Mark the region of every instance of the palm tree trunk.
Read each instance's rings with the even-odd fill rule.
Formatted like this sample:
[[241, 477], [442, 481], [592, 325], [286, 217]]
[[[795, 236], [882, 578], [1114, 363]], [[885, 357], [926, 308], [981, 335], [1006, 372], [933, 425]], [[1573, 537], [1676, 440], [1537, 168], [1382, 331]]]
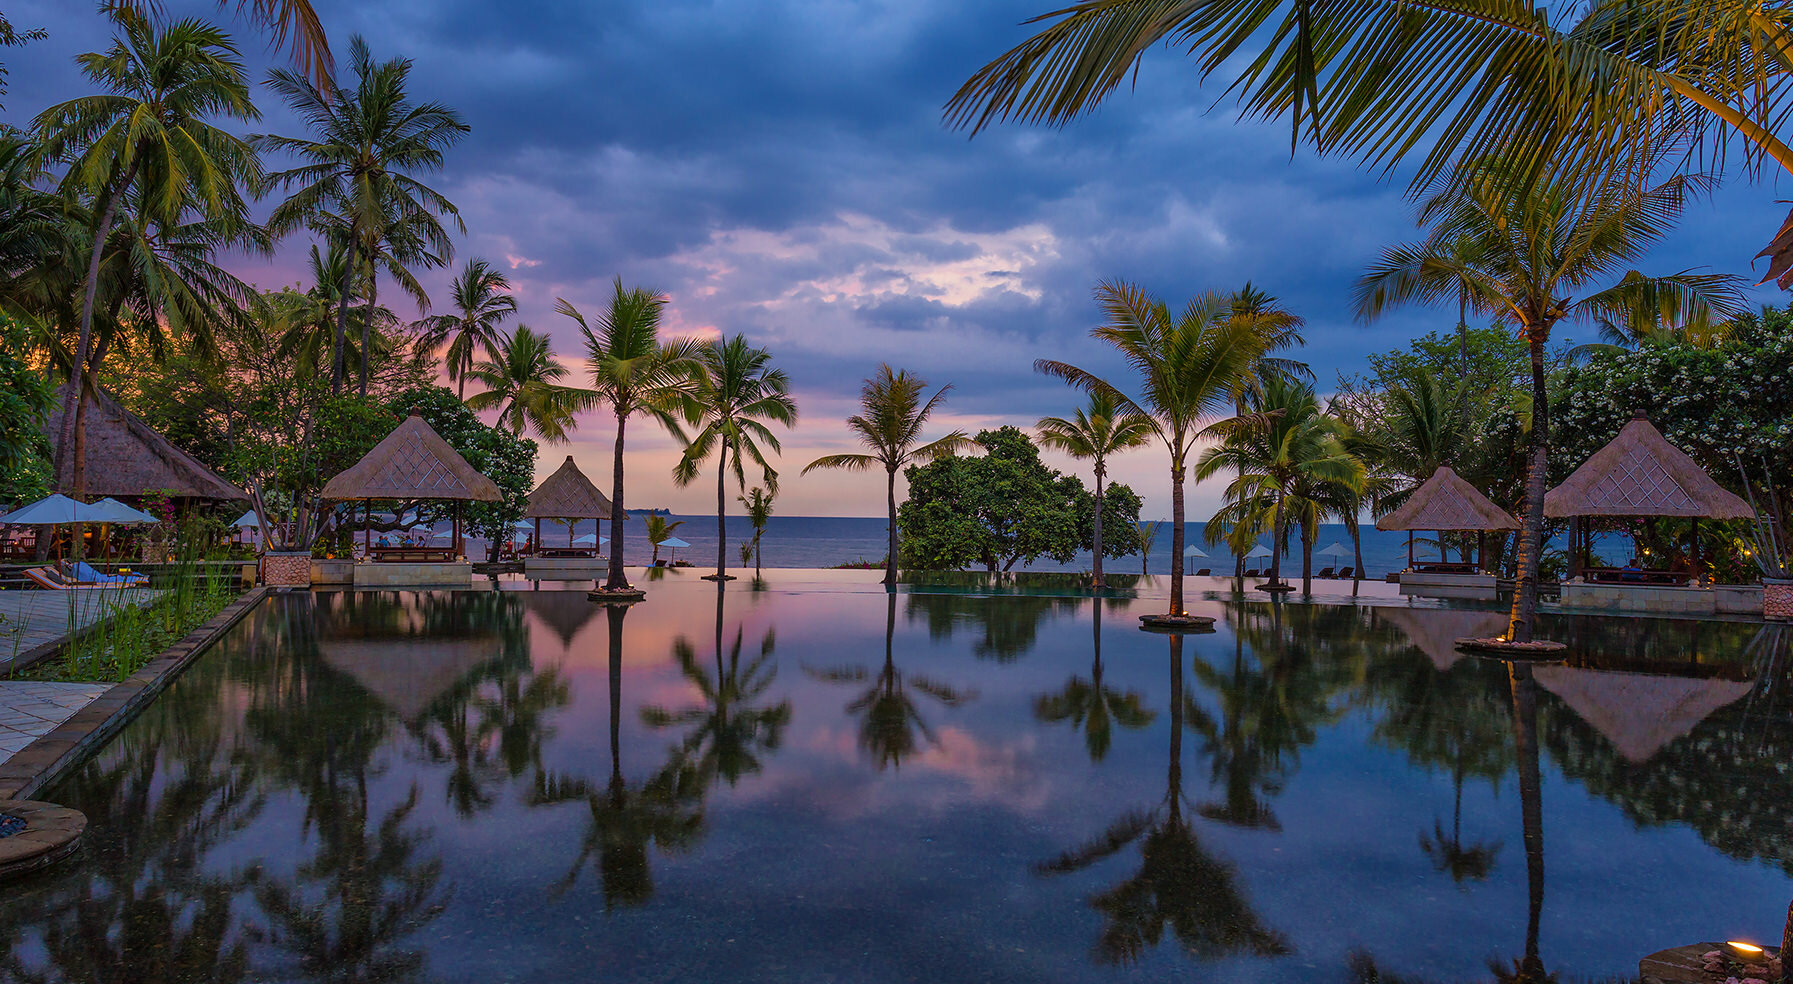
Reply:
[[1103, 511], [1103, 497], [1105, 469], [1099, 458], [1096, 463], [1095, 474], [1096, 493], [1093, 522], [1093, 563], [1094, 585], [1097, 589], [1104, 588], [1102, 519]]
[[[1180, 458], [1173, 461], [1171, 476], [1172, 480], [1172, 504], [1173, 520], [1171, 568], [1170, 615], [1184, 615], [1183, 577], [1184, 573], [1183, 554], [1185, 540], [1184, 465]], [[1177, 645], [1180, 652], [1180, 637]]]
[[885, 575], [882, 582], [893, 586], [896, 582], [898, 540], [897, 507], [894, 488], [895, 484], [896, 467], [887, 467], [888, 552]]
[[1353, 541], [1353, 553], [1354, 557], [1353, 578], [1354, 582], [1363, 580], [1363, 562], [1361, 548], [1360, 526], [1355, 513], [1348, 518], [1348, 530]]
[[1548, 420], [1547, 394], [1544, 371], [1544, 334], [1534, 329], [1530, 334], [1533, 407], [1524, 500], [1524, 514], [1520, 537], [1516, 588], [1510, 616], [1508, 639], [1515, 642], [1533, 641], [1538, 595], [1538, 571], [1543, 545], [1543, 504], [1547, 474]]
[[360, 396], [365, 399], [368, 393], [369, 377], [369, 367], [371, 359], [370, 344], [370, 330], [377, 298], [377, 277], [371, 254], [368, 258], [369, 276], [369, 297], [364, 309], [364, 316], [361, 328], [361, 338], [359, 388]]
[[761, 578], [762, 569], [761, 540], [763, 533], [763, 527], [756, 529], [754, 540], [755, 576], [756, 581]]
[[1305, 517], [1300, 524], [1300, 531], [1303, 555], [1302, 568], [1303, 594], [1311, 594], [1312, 566], [1312, 553], [1314, 538], [1310, 532], [1310, 522]]
[[608, 667], [609, 735], [611, 758], [611, 784], [613, 789], [622, 786], [623, 780], [620, 764], [620, 735], [623, 619], [627, 612], [627, 606], [607, 606], [606, 612], [608, 623]]
[[1181, 737], [1184, 726], [1183, 667], [1182, 663], [1183, 647], [1183, 638], [1181, 634], [1171, 634], [1170, 639], [1171, 671], [1170, 708], [1171, 712], [1169, 762], [1167, 778], [1167, 800], [1170, 818], [1174, 822], [1180, 817]]
[[1514, 706], [1514, 733], [1522, 808], [1522, 833], [1527, 863], [1528, 889], [1528, 921], [1525, 948], [1520, 968], [1522, 981], [1544, 981], [1545, 977], [1538, 946], [1545, 878], [1541, 818], [1541, 779], [1536, 730], [1536, 685], [1529, 665], [1522, 663], [1508, 663]]
[[725, 568], [726, 564], [725, 496], [726, 463], [728, 452], [727, 442], [722, 441], [719, 454], [717, 494], [718, 510], [717, 520], [718, 536], [716, 577], [719, 582], [726, 578]]
[[1276, 506], [1276, 512], [1273, 528], [1272, 557], [1269, 584], [1279, 586], [1282, 554], [1285, 542], [1284, 538], [1286, 493], [1279, 488]]
[[623, 557], [624, 551], [623, 533], [626, 516], [623, 497], [624, 491], [624, 458], [626, 412], [619, 411], [616, 415], [617, 428], [614, 451], [611, 532], [611, 552], [606, 589], [624, 590], [630, 587], [624, 571]]
[[347, 321], [351, 290], [354, 277], [353, 262], [345, 259], [344, 280], [339, 289], [339, 297], [332, 352], [331, 390], [332, 396], [339, 395], [346, 367], [346, 343]]
[[[61, 432], [58, 442], [58, 459], [55, 464], [55, 480], [60, 483], [65, 467], [70, 470], [69, 492], [78, 497], [84, 493], [85, 468], [84, 451], [84, 407], [87, 365], [93, 337], [92, 325], [97, 298], [99, 272], [106, 242], [117, 214], [118, 204], [133, 182], [140, 168], [140, 157], [133, 153], [131, 162], [107, 201], [95, 229], [83, 294], [77, 347], [70, 373], [70, 393], [65, 404]], [[78, 558], [79, 540], [76, 536]]]

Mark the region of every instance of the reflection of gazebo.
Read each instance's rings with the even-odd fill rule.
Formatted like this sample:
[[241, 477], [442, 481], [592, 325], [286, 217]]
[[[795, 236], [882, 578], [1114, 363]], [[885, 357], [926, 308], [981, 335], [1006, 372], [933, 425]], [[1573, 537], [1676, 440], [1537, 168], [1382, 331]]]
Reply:
[[[371, 513], [371, 500], [448, 500], [454, 502], [452, 544], [450, 548], [418, 547], [368, 547], [369, 559], [410, 568], [393, 576], [365, 577], [357, 565], [356, 585], [450, 583], [470, 578], [470, 570], [453, 562], [461, 555], [461, 503], [465, 501], [501, 501], [502, 493], [493, 481], [476, 470], [420, 417], [411, 415], [357, 463], [329, 480], [323, 490], [323, 498], [337, 501], [362, 500]], [[461, 571], [431, 572], [430, 567], [461, 566]]]
[[[1581, 596], [1589, 593], [1575, 588], [1598, 585], [1624, 585], [1630, 589], [1673, 587], [1700, 580], [1700, 519], [1745, 519], [1754, 515], [1748, 503], [1721, 487], [1686, 454], [1669, 442], [1641, 415], [1624, 426], [1619, 434], [1544, 498], [1546, 517], [1571, 520], [1569, 550], [1571, 579], [1579, 578], [1579, 585], [1565, 585], [1564, 604], [1591, 604], [1596, 607], [1622, 607], [1620, 597], [1604, 590], [1599, 598]], [[1652, 571], [1590, 567], [1591, 537], [1588, 517], [1623, 518], [1662, 517], [1690, 520], [1692, 528], [1692, 571]], [[1666, 597], [1643, 599], [1654, 609], [1712, 611], [1711, 599], [1680, 606]]]
[[1558, 697], [1580, 717], [1614, 744], [1621, 756], [1631, 763], [1644, 763], [1672, 741], [1684, 736], [1713, 712], [1744, 697], [1753, 689], [1753, 682], [1729, 680], [1716, 677], [1694, 678], [1605, 670], [1559, 665], [1546, 665], [1532, 668], [1538, 683]]
[[582, 592], [543, 591], [523, 593], [525, 609], [553, 632], [560, 641], [563, 649], [569, 648], [573, 639], [598, 610]]
[[358, 684], [409, 723], [418, 721], [430, 706], [476, 668], [498, 657], [501, 646], [496, 633], [444, 636], [393, 632], [320, 639], [318, 652], [331, 667], [352, 677]]
[[1464, 655], [1457, 647], [1457, 640], [1465, 638], [1489, 638], [1502, 634], [1507, 627], [1507, 616], [1501, 613], [1458, 609], [1429, 609], [1381, 607], [1373, 609], [1377, 617], [1393, 625], [1407, 637], [1413, 646], [1425, 654], [1439, 671], [1447, 671]]
[[[1405, 504], [1376, 521], [1377, 530], [1404, 531], [1408, 534], [1408, 568], [1401, 575], [1401, 593], [1445, 597], [1494, 598], [1496, 585], [1493, 575], [1485, 570], [1486, 532], [1519, 529], [1520, 523], [1448, 467], [1441, 466], [1409, 496]], [[1471, 563], [1451, 563], [1445, 555], [1443, 534], [1447, 532], [1475, 532], [1478, 540], [1475, 560]], [[1441, 561], [1432, 564], [1415, 561], [1413, 531], [1438, 531]]]
[[[572, 538], [573, 524], [580, 519], [611, 519], [612, 503], [583, 473], [569, 455], [561, 466], [530, 494], [523, 516], [534, 521], [536, 554], [525, 560], [525, 576], [534, 579], [594, 579], [601, 575], [597, 563], [599, 537], [593, 534], [591, 547], [576, 546]], [[567, 547], [546, 547], [542, 538], [542, 519], [568, 520], [569, 525]]]

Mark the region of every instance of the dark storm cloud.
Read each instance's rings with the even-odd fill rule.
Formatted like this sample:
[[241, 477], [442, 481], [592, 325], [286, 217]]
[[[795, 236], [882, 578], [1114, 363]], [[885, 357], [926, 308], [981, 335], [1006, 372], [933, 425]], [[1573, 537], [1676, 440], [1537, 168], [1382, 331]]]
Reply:
[[[883, 360], [956, 384], [954, 411], [1022, 423], [1067, 409], [1065, 388], [1030, 371], [1035, 357], [1069, 359], [1118, 376], [1123, 368], [1084, 336], [1099, 316], [1089, 294], [1099, 279], [1125, 277], [1179, 302], [1195, 292], [1255, 282], [1309, 318], [1307, 357], [1323, 387], [1374, 352], [1454, 321], [1455, 312], [1400, 311], [1369, 329], [1354, 322], [1348, 287], [1380, 249], [1413, 234], [1401, 173], [1385, 180], [1344, 161], [1292, 154], [1284, 126], [1239, 124], [1215, 85], [1200, 89], [1188, 61], [1165, 51], [1148, 57], [1136, 87], [1065, 130], [998, 126], [972, 139], [942, 127], [939, 108], [966, 75], [1026, 34], [1017, 22], [1052, 6], [1033, 0], [782, 0], [608, 3], [317, 0], [340, 55], [351, 33], [365, 34], [377, 56], [414, 59], [414, 93], [458, 107], [474, 129], [433, 182], [459, 203], [470, 229], [459, 255], [491, 257], [514, 277], [524, 321], [553, 332], [559, 351], [572, 356], [578, 339], [551, 306], [562, 295], [590, 313], [604, 302], [614, 276], [671, 292], [676, 329], [742, 331], [772, 347], [814, 409], [806, 429], [848, 407], [863, 376]], [[6, 118], [13, 123], [81, 88], [71, 57], [104, 44], [109, 32], [89, 2], [14, 2], [7, 9], [15, 25], [49, 27], [52, 39], [6, 54], [14, 71]], [[1710, 266], [1738, 273], [1773, 227], [1772, 190], [1735, 183], [1711, 205], [1700, 204], [1647, 270]], [[273, 271], [245, 261], [245, 276], [266, 284], [296, 279], [301, 251], [288, 249]], [[292, 133], [293, 122], [268, 94], [261, 129]], [[208, 0], [167, 0], [171, 13], [212, 15]], [[446, 271], [423, 278], [440, 297]]]

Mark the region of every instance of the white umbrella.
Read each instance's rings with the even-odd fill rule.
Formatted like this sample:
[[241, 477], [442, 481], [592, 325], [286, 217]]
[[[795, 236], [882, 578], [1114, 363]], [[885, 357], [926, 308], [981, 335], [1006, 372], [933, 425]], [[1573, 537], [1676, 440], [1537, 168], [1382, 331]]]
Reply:
[[233, 526], [239, 528], [259, 528], [260, 522], [254, 510], [250, 509], [232, 523]]
[[1342, 557], [1350, 554], [1353, 552], [1341, 543], [1336, 542], [1323, 549], [1315, 551], [1317, 555], [1325, 556], [1334, 555]]
[[90, 505], [86, 521], [119, 524], [139, 524], [160, 522], [157, 518], [147, 513], [128, 506], [108, 496]]
[[609, 542], [608, 537], [599, 537], [594, 534], [586, 534], [578, 537], [572, 541], [576, 544], [585, 545], [595, 543], [602, 545]]
[[1268, 557], [1272, 555], [1271, 551], [1267, 548], [1260, 544], [1256, 546], [1244, 556], [1249, 559], [1263, 557]]
[[0, 517], [0, 524], [13, 525], [56, 525], [78, 522], [98, 522], [102, 520], [91, 518], [91, 507], [60, 494], [54, 494], [20, 508]]
[[687, 548], [691, 546], [688, 542], [676, 537], [672, 537], [662, 541], [660, 545], [676, 548]]
[[1190, 557], [1196, 557], [1207, 558], [1207, 554], [1194, 545], [1190, 545], [1184, 549], [1184, 555]]

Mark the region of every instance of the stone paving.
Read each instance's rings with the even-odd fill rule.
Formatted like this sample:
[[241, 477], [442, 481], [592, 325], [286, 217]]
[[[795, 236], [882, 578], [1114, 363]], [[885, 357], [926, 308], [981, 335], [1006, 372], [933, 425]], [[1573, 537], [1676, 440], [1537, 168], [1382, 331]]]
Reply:
[[0, 680], [0, 763], [4, 762], [42, 735], [46, 734], [110, 689], [111, 683], [59, 683]]
[[140, 605], [148, 603], [161, 593], [160, 589], [140, 588], [57, 590], [0, 590], [0, 679], [4, 676], [13, 657], [61, 638], [74, 629], [84, 628], [124, 604]]

